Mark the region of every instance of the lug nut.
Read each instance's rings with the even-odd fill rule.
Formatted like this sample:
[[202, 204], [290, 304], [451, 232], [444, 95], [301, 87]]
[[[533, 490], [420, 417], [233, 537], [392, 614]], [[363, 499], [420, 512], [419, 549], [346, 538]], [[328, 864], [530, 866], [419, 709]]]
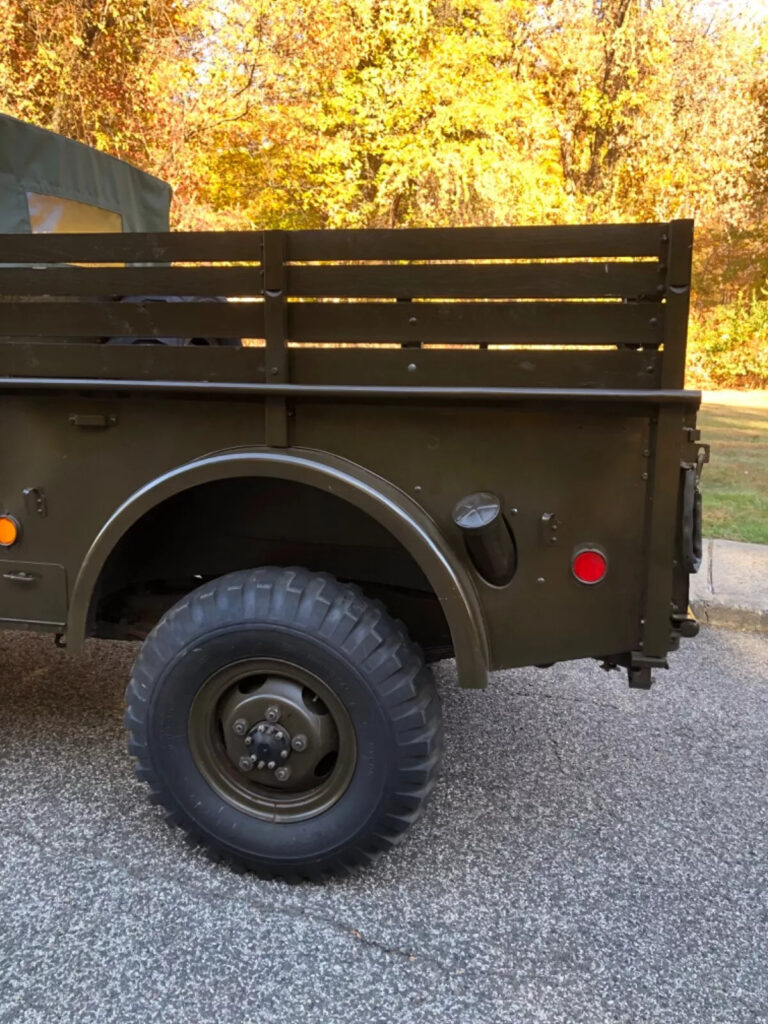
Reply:
[[238, 718], [233, 722], [232, 728], [235, 734], [240, 736], [244, 735], [247, 729], [247, 721], [242, 718]]
[[262, 723], [257, 726], [257, 732], [262, 733], [265, 731], [265, 727]]
[[254, 739], [250, 736], [246, 736], [245, 735], [244, 740], [245, 745], [251, 745]]
[[280, 752], [280, 756], [282, 759], [286, 759], [289, 755], [289, 750], [285, 749]]
[[244, 756], [239, 759], [239, 766], [242, 771], [250, 771], [253, 766], [252, 758], [248, 756]]
[[303, 734], [299, 734], [294, 736], [291, 743], [293, 749], [299, 752], [305, 750], [308, 744], [307, 741], [307, 737]]
[[257, 765], [257, 770], [262, 770], [265, 766], [265, 762], [262, 760], [260, 760]]
[[268, 722], [275, 722], [279, 719], [280, 715], [279, 709], [275, 706], [270, 706], [267, 710], [265, 716]]
[[268, 761], [267, 768], [270, 770], [274, 770], [276, 766], [274, 761], [270, 761], [269, 763]]
[[277, 781], [281, 782], [285, 782], [290, 778], [291, 772], [290, 768], [287, 766], [280, 766], [275, 771], [275, 777]]

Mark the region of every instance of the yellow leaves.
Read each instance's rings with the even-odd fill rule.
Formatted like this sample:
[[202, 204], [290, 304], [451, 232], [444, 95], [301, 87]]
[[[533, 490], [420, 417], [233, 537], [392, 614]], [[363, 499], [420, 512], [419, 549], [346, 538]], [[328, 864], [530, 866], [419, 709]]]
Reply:
[[695, 212], [712, 236], [754, 224], [764, 242], [768, 195], [768, 26], [736, 24], [723, 12], [710, 30], [685, 0], [621, 3], [603, 0], [598, 17], [592, 0], [250, 0], [0, 0], [0, 89], [5, 109], [121, 155], [170, 180], [176, 190], [176, 221], [187, 226], [313, 226], [495, 223], [557, 220], [659, 218]]

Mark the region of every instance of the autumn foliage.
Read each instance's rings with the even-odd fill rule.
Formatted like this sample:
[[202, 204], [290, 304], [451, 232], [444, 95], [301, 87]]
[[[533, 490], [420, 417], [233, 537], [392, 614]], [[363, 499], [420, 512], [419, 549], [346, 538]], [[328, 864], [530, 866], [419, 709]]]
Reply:
[[[768, 262], [768, 25], [742, 5], [684, 0], [227, 0], [0, 0], [0, 99], [3, 111], [68, 135], [129, 160], [169, 181], [175, 190], [176, 227], [372, 227], [646, 220], [693, 216], [697, 219], [696, 334], [699, 355], [736, 329], [726, 312], [740, 305], [760, 324]], [[766, 336], [756, 344], [756, 370], [737, 371], [747, 383], [764, 383]], [[693, 361], [706, 380], [708, 356]]]

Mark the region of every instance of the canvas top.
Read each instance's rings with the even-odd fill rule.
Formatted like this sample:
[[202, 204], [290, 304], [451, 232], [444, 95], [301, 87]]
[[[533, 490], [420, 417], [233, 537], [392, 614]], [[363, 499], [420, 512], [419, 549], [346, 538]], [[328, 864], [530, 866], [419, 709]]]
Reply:
[[89, 232], [93, 231], [152, 232], [169, 230], [170, 185], [123, 161], [55, 133], [0, 114], [0, 232], [14, 233]]

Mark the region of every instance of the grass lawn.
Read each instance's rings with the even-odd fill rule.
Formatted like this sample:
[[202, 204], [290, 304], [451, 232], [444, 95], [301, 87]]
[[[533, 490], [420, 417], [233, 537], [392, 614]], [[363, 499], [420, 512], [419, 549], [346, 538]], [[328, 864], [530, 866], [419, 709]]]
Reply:
[[712, 445], [711, 463], [704, 467], [701, 485], [704, 511], [704, 536], [768, 544], [768, 392], [718, 393], [708, 394], [699, 414], [698, 423], [702, 431], [702, 440]]

